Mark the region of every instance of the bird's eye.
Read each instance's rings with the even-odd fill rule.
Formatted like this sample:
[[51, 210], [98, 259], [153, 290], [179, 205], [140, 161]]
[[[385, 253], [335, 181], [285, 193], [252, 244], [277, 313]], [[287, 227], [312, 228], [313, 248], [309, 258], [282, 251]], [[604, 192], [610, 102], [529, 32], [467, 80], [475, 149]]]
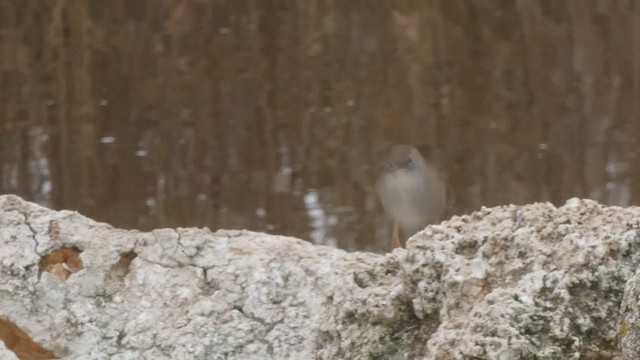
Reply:
[[403, 167], [410, 169], [414, 169], [415, 167], [415, 165], [412, 159], [409, 159], [403, 163]]

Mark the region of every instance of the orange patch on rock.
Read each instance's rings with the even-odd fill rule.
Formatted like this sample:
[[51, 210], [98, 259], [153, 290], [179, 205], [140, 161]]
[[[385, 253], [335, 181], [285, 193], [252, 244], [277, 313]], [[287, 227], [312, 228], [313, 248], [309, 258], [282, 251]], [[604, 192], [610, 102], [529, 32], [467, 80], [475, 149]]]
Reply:
[[21, 360], [30, 360], [55, 359], [55, 355], [50, 351], [45, 349], [33, 341], [30, 336], [13, 323], [3, 318], [0, 318], [0, 338], [8, 349], [14, 352], [17, 357]]
[[83, 264], [79, 256], [81, 252], [77, 247], [67, 247], [58, 249], [47, 255], [42, 257], [39, 263], [40, 271], [47, 271], [65, 280], [73, 273], [77, 272], [83, 268]]

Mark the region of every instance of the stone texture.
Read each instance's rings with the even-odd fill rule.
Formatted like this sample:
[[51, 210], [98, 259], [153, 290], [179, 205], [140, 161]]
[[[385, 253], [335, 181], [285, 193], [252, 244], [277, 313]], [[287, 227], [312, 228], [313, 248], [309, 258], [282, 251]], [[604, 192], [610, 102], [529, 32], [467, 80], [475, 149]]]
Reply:
[[[631, 350], [633, 320], [622, 327], [618, 316], [625, 286], [640, 262], [640, 208], [604, 207], [592, 201], [573, 199], [560, 209], [548, 204], [488, 208], [430, 227], [411, 238], [406, 249], [397, 249], [391, 254], [349, 253], [287, 237], [248, 232], [183, 228], [142, 232], [117, 229], [70, 211], [52, 211], [12, 196], [0, 196], [0, 317], [12, 322], [39, 344], [63, 359], [513, 359], [621, 359], [618, 341]], [[0, 353], [11, 351], [0, 346]]]
[[437, 313], [441, 325], [430, 337], [427, 345], [429, 358], [550, 359], [608, 359], [620, 356], [617, 346], [618, 325], [617, 316], [626, 281], [633, 275], [640, 259], [639, 246], [640, 208], [604, 207], [592, 201], [573, 199], [558, 209], [549, 204], [540, 204], [483, 209], [471, 215], [452, 219], [448, 223], [432, 227], [409, 243], [409, 255], [403, 263], [414, 262], [417, 269], [431, 267], [439, 274], [420, 281], [420, 269], [412, 279], [419, 289], [415, 300], [426, 304], [415, 309], [425, 308], [423, 316]]

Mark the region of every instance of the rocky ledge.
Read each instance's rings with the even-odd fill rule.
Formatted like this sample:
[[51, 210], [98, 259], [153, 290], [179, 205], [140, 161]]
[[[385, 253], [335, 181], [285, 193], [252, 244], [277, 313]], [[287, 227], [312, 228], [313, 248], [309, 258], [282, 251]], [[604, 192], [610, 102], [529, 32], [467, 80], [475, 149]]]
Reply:
[[640, 359], [639, 282], [635, 275], [640, 259], [640, 208], [607, 207], [590, 200], [571, 199], [559, 209], [548, 203], [488, 208], [429, 227], [414, 236], [405, 248], [388, 254], [354, 253], [313, 245], [298, 239], [251, 232], [182, 228], [144, 232], [118, 229], [71, 211], [52, 211], [10, 195], [0, 197], [0, 359], [406, 359]]

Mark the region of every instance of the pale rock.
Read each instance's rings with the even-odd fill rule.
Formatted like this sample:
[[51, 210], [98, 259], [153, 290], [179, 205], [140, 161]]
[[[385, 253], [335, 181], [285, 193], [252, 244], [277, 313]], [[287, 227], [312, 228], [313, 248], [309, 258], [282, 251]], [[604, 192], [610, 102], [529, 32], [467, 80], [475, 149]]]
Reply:
[[[39, 344], [61, 359], [406, 359], [588, 359], [640, 359], [640, 333], [636, 269], [640, 261], [640, 208], [605, 207], [589, 200], [572, 199], [559, 209], [548, 203], [488, 208], [429, 227], [408, 240], [407, 249], [397, 249], [388, 254], [350, 253], [288, 237], [241, 231], [182, 228], [142, 232], [118, 229], [69, 211], [52, 211], [10, 195], [0, 196], [0, 316], [16, 324]], [[77, 248], [83, 269], [56, 268], [70, 271], [67, 279], [38, 267], [41, 257], [62, 248]], [[13, 352], [0, 344], [0, 357], [10, 359]], [[626, 285], [625, 306], [620, 307]]]

